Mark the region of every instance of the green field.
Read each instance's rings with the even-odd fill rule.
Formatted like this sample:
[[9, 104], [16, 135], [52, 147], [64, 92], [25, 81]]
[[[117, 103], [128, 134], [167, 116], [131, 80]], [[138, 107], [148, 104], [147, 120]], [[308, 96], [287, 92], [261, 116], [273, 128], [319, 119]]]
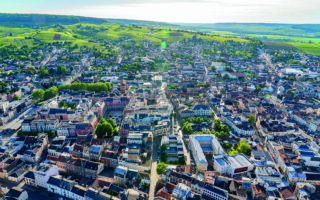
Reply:
[[[192, 39], [194, 35], [206, 42], [214, 41], [223, 42], [227, 41], [248, 42], [248, 38], [253, 38], [261, 40], [266, 44], [266, 47], [275, 48], [298, 49], [303, 53], [320, 55], [320, 25], [304, 24], [259, 24], [231, 23], [209, 24], [172, 24], [157, 22], [130, 20], [109, 20], [92, 18], [68, 16], [15, 14], [0, 14], [0, 46], [7, 45], [28, 46], [32, 46], [36, 40], [48, 43], [63, 41], [71, 42], [73, 45], [103, 48], [102, 42], [107, 41], [117, 41], [127, 39], [134, 41], [141, 44], [146, 40], [150, 41], [157, 45], [161, 45], [162, 41], [168, 44], [175, 42]], [[207, 34], [197, 34], [204, 31]], [[55, 35], [61, 36], [55, 39]]]

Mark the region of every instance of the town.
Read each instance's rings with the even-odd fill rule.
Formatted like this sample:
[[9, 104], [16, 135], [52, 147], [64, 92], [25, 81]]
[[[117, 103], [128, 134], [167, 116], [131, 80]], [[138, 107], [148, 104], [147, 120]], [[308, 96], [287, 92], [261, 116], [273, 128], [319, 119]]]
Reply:
[[[307, 54], [291, 49], [270, 48], [257, 39], [204, 40], [200, 33], [192, 33], [194, 37], [173, 42], [163, 42], [159, 46], [146, 39], [140, 44], [127, 38], [115, 41], [103, 41], [104, 51], [94, 47], [84, 45], [74, 46], [62, 40], [60, 34], [55, 34], [53, 43], [38, 42], [31, 48], [27, 46], [21, 48], [10, 46], [0, 48], [0, 123], [1, 127], [0, 168], [1, 197], [5, 199], [74, 199], [78, 200], [141, 199], [190, 200], [295, 199], [299, 200], [320, 199], [320, 63], [320, 56]], [[182, 33], [178, 31], [167, 37], [182, 37]]]

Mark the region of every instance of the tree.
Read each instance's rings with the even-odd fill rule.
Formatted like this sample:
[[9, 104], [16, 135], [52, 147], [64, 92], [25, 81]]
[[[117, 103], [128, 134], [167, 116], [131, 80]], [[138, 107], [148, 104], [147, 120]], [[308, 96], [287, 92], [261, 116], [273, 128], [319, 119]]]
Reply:
[[166, 163], [167, 161], [167, 155], [163, 153], [160, 155], [160, 162]]
[[258, 87], [254, 90], [255, 94], [259, 94], [261, 91], [262, 90], [261, 87]]
[[213, 112], [211, 112], [211, 117], [214, 118], [215, 117], [215, 113]]
[[229, 127], [227, 125], [223, 125], [220, 127], [220, 131], [224, 132], [228, 134], [230, 131]]
[[33, 91], [31, 95], [31, 98], [34, 100], [39, 100], [43, 99], [44, 95], [45, 92], [41, 89], [36, 89], [38, 90]]
[[68, 71], [69, 70], [67, 70], [65, 65], [61, 65], [57, 67], [57, 74], [59, 75], [63, 75], [61, 76], [67, 75]]
[[229, 80], [230, 78], [231, 77], [227, 74], [226, 73], [223, 77], [223, 80]]
[[255, 124], [256, 122], [255, 117], [252, 115], [250, 115], [248, 119], [248, 122], [252, 124]]
[[174, 119], [175, 117], [176, 119], [177, 114], [175, 111], [173, 114]]
[[45, 69], [40, 69], [38, 72], [40, 78], [44, 78], [48, 76], [49, 75], [49, 71]]
[[113, 127], [105, 118], [102, 118], [99, 122], [96, 128], [95, 133], [96, 134], [98, 138], [102, 138], [106, 136], [107, 135], [109, 137], [113, 136], [115, 133], [117, 136], [118, 132], [118, 129], [115, 125], [115, 130]]
[[252, 149], [251, 148], [249, 144], [243, 139], [240, 140], [240, 145], [236, 143], [233, 144], [233, 148], [232, 149], [229, 153], [231, 155], [239, 154], [242, 153], [248, 156], [252, 155], [251, 154]]
[[20, 100], [20, 96], [19, 95], [15, 95], [12, 100], [13, 101], [15, 101]]
[[105, 129], [108, 136], [109, 137], [111, 137], [113, 134], [114, 130], [111, 124], [107, 122], [106, 124], [105, 122]]
[[183, 125], [182, 130], [182, 132], [185, 134], [191, 134], [193, 131], [192, 126], [187, 122]]
[[185, 123], [185, 119], [182, 119], [181, 122], [182, 127]]
[[117, 125], [113, 119], [111, 118], [110, 118], [106, 121], [111, 124], [114, 129], [115, 127], [116, 129]]
[[167, 165], [165, 163], [161, 162], [160, 162], [157, 166], [156, 170], [158, 175], [162, 175], [163, 174], [167, 167]]
[[216, 119], [215, 121], [214, 119], [214, 127], [218, 130], [220, 130], [221, 126], [221, 122], [220, 119]]
[[58, 94], [58, 88], [56, 86], [52, 86], [52, 87], [46, 90], [43, 97], [45, 99], [43, 100], [47, 100], [54, 97]]
[[240, 152], [245, 154], [249, 156], [251, 155], [251, 152], [252, 150], [249, 144], [243, 139], [241, 139], [240, 142], [240, 147], [239, 145]]
[[160, 147], [160, 152], [163, 153], [168, 149], [168, 146], [164, 144], [163, 143]]
[[184, 157], [180, 157], [179, 160], [179, 164], [182, 165], [186, 165], [186, 161]]
[[98, 138], [101, 138], [105, 137], [107, 132], [105, 127], [106, 125], [106, 123], [101, 123], [99, 122], [95, 130], [95, 134], [96, 134]]

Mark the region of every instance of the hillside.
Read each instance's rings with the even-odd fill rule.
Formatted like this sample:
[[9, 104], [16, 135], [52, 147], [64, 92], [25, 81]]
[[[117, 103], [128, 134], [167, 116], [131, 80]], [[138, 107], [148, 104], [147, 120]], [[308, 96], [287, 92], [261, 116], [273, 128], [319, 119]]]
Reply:
[[41, 14], [8, 14], [0, 13], [0, 25], [11, 26], [34, 26], [41, 25], [39, 26], [57, 24], [67, 25], [79, 23], [83, 23], [100, 24], [101, 24], [107, 21], [104, 19], [86, 17], [74, 16], [51, 15]]
[[104, 19], [74, 16], [47, 15], [37, 14], [0, 14], [0, 45], [16, 44], [20, 46], [27, 45], [31, 45], [38, 40], [46, 42], [55, 42], [54, 35], [60, 35], [59, 40], [67, 41], [78, 45], [101, 46], [98, 44], [107, 40], [114, 41], [125, 39], [131, 39], [138, 43], [148, 40], [159, 46], [162, 42], [170, 43], [190, 39], [196, 35], [206, 41], [217, 40], [221, 42], [231, 40], [241, 42], [246, 42], [247, 40], [242, 38], [255, 38], [263, 41], [271, 47], [275, 44], [274, 47], [281, 48], [291, 47], [300, 49], [302, 52], [310, 54], [320, 54], [320, 24], [283, 24], [245, 23], [228, 23], [206, 24], [173, 24], [161, 22], [119, 19]]

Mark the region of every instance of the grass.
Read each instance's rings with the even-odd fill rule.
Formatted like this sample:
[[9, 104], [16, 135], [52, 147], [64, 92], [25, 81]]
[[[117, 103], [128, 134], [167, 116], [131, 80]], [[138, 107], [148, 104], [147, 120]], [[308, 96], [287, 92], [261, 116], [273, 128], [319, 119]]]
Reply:
[[[108, 40], [117, 41], [126, 38], [133, 40], [138, 43], [142, 44], [143, 41], [148, 40], [160, 46], [162, 42], [166, 42], [168, 44], [190, 39], [192, 39], [196, 33], [192, 31], [179, 31], [175, 29], [158, 29], [145, 26], [136, 26], [111, 23], [96, 24], [78, 23], [79, 24], [63, 25], [63, 31], [57, 29], [52, 27], [46, 29], [42, 28], [40, 29], [26, 28], [10, 27], [0, 26], [0, 46], [15, 45], [20, 46], [32, 46], [35, 40], [39, 40], [43, 42], [50, 43], [60, 41], [67, 41], [80, 47], [74, 51], [79, 51], [81, 46], [86, 46], [90, 48], [95, 47], [104, 50], [103, 42]], [[253, 26], [245, 36], [265, 40], [264, 42], [267, 48], [271, 48], [300, 49], [301, 52], [311, 54], [320, 55], [320, 38], [312, 37], [312, 34], [306, 35], [309, 37], [300, 37], [296, 36], [302, 31], [299, 31], [292, 36], [278, 35], [275, 34], [282, 34], [285, 30], [293, 32], [292, 27], [282, 27], [281, 31], [276, 30], [275, 27]], [[231, 41], [240, 42], [247, 42], [250, 40], [239, 37], [244, 34], [239, 32], [239, 28], [248, 26], [239, 24], [232, 28], [231, 25], [224, 25], [223, 28], [216, 26], [210, 26], [199, 28], [198, 30], [211, 32], [211, 34], [202, 35], [198, 34], [197, 37], [202, 39], [206, 42], [216, 41], [221, 42]], [[259, 28], [263, 27], [263, 32], [269, 31], [275, 35], [259, 34]], [[61, 36], [59, 40], [54, 40], [55, 34], [60, 34]], [[214, 34], [221, 34], [219, 35], [212, 35]]]
[[316, 55], [320, 55], [320, 44], [315, 44], [305, 43], [289, 42], [289, 44], [294, 46], [300, 49], [303, 53]]

